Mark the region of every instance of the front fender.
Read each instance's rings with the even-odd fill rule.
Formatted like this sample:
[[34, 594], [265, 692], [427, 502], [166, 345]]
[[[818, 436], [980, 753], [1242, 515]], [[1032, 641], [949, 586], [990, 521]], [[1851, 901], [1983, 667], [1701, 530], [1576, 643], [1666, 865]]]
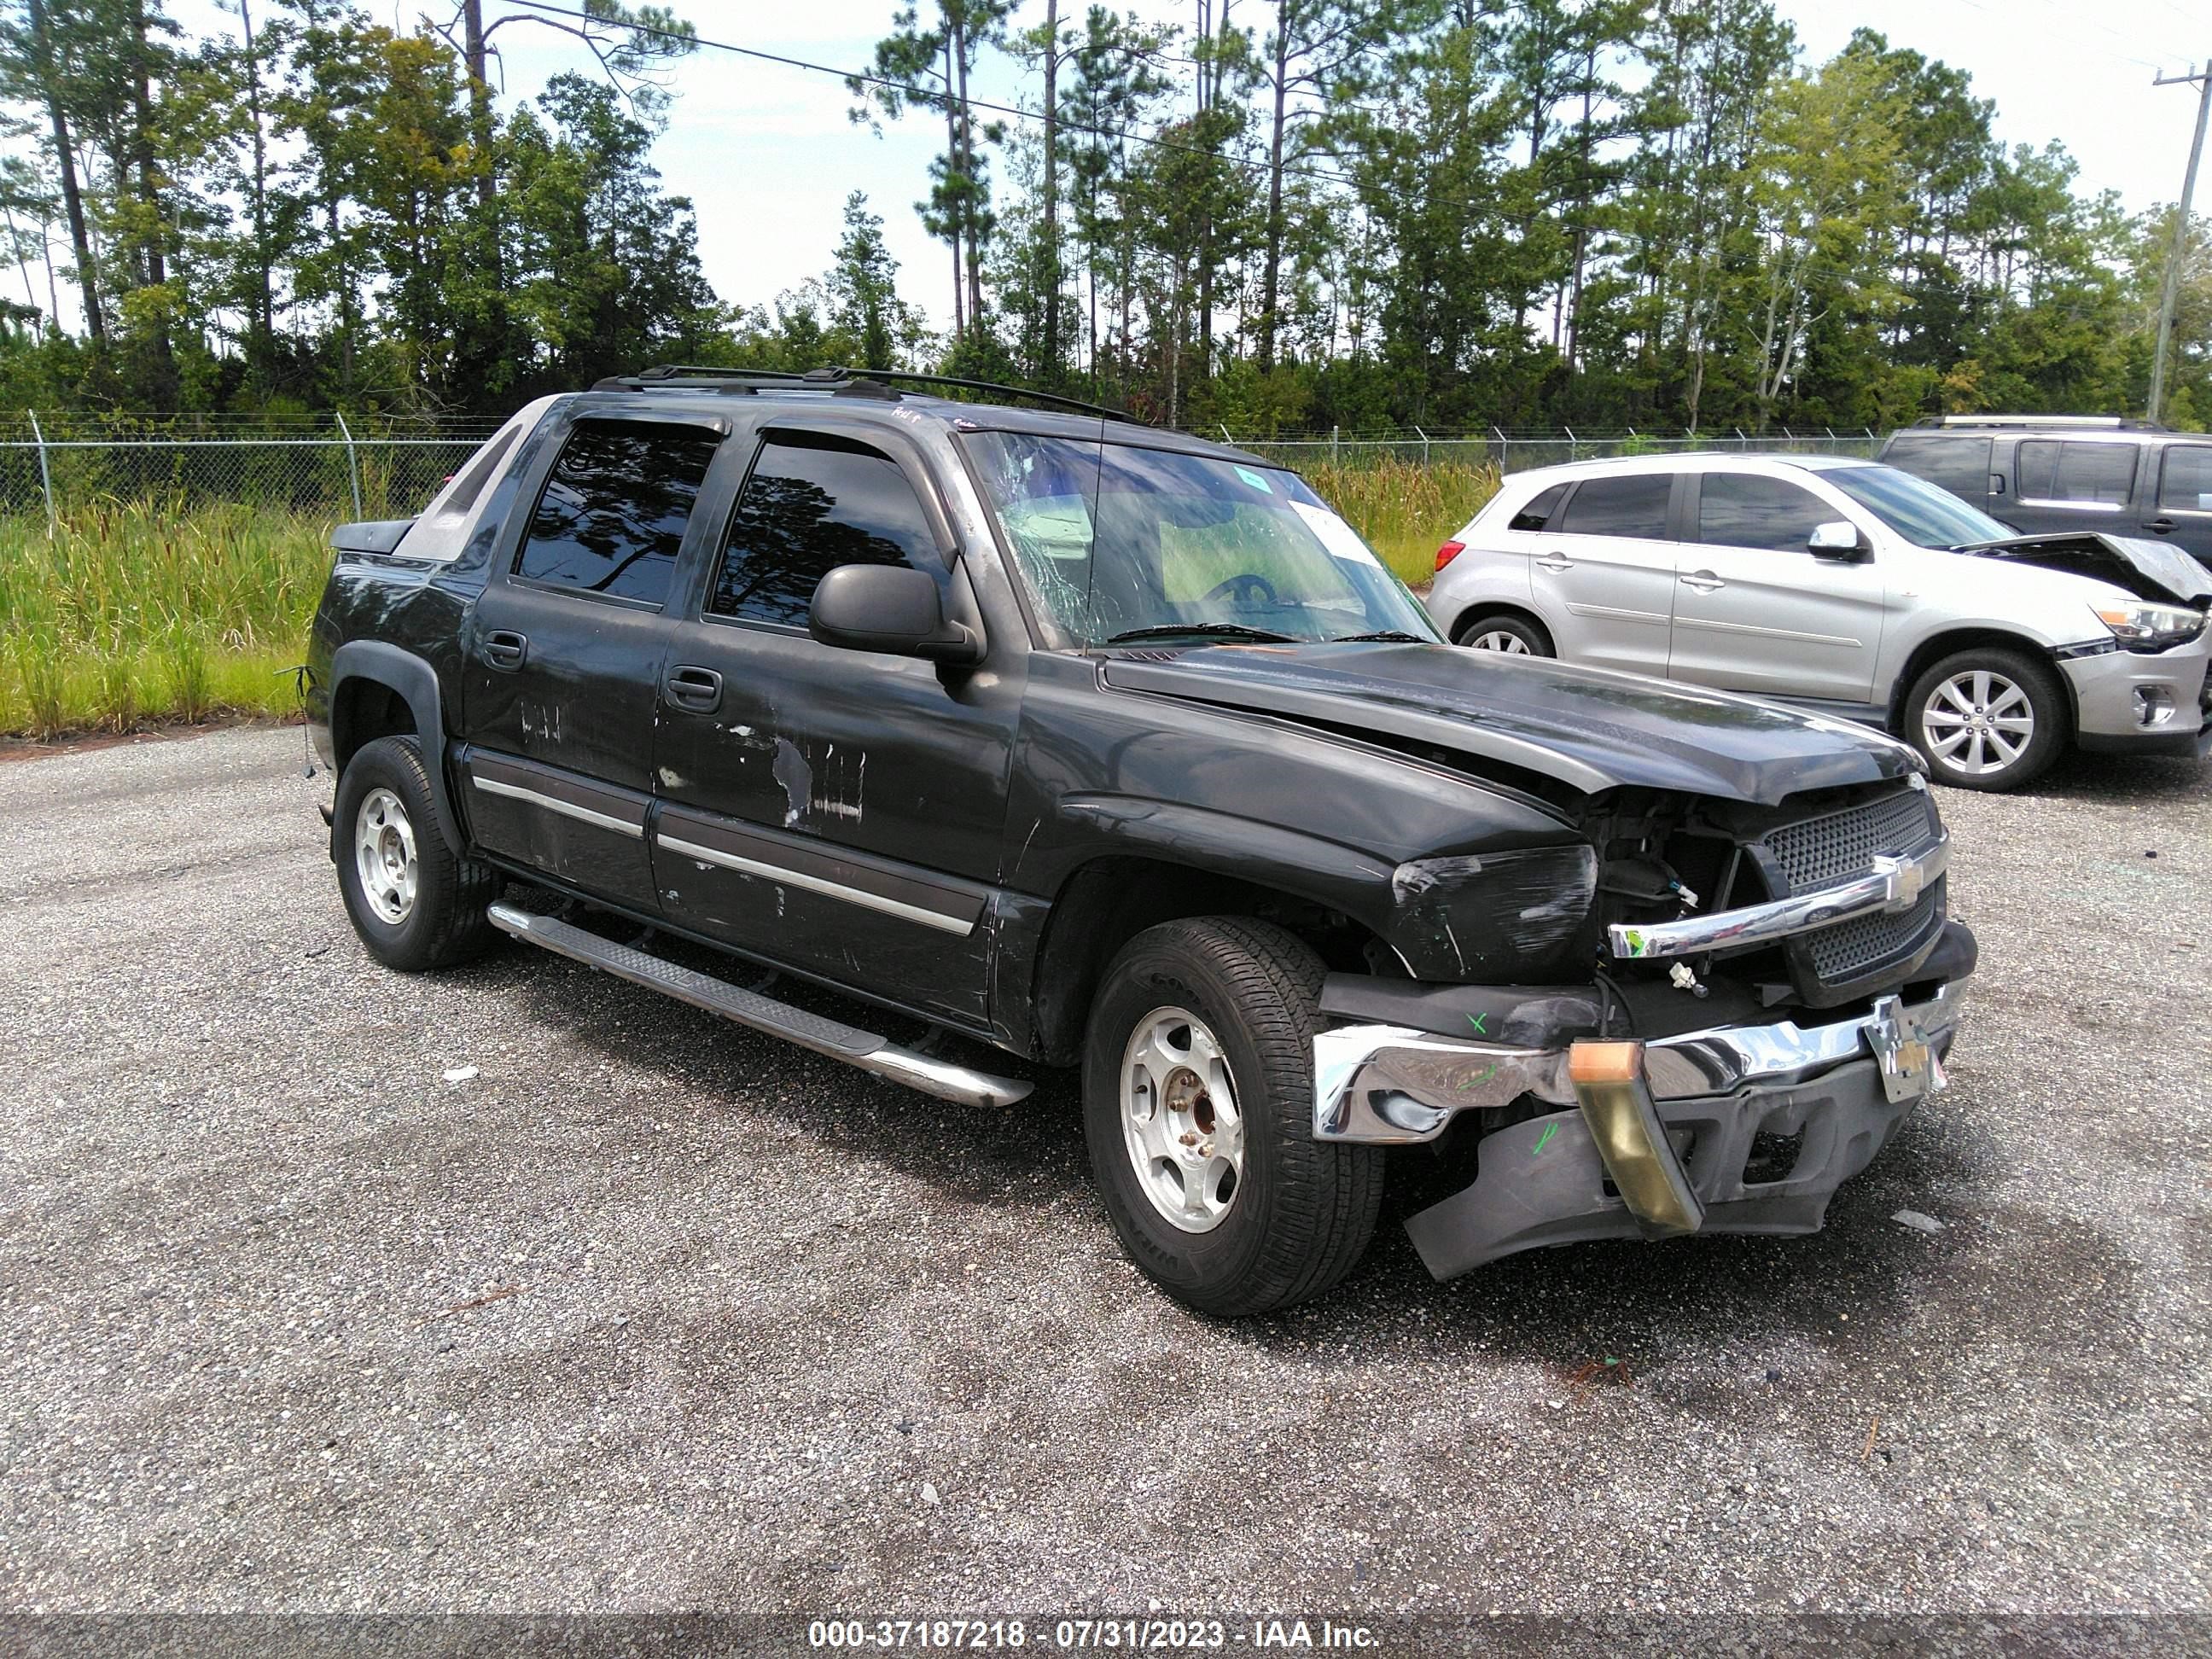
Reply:
[[1114, 853], [1129, 854], [1312, 901], [1350, 918], [1386, 943], [1416, 978], [1446, 981], [1518, 979], [1550, 969], [1586, 933], [1596, 890], [1597, 856], [1584, 841], [1396, 862], [1312, 834], [1201, 807], [1103, 793], [1064, 797], [1059, 807], [1064, 820]]
[[1063, 797], [1059, 808], [1064, 818], [1119, 851], [1142, 854], [1170, 863], [1277, 889], [1328, 905], [1372, 927], [1382, 919], [1379, 906], [1387, 906], [1393, 866], [1370, 854], [1314, 835], [1186, 804], [1106, 794], [1077, 794]]

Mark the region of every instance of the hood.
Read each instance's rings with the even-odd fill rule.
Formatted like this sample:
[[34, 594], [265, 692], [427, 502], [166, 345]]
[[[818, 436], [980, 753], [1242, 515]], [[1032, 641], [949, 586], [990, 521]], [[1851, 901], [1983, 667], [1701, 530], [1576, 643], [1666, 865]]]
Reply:
[[1163, 662], [1110, 658], [1103, 670], [1107, 684], [1468, 753], [1555, 778], [1585, 793], [1632, 785], [1771, 805], [1790, 793], [1899, 777], [1918, 769], [1908, 748], [1869, 728], [1735, 696], [1626, 674], [1439, 645], [1376, 643], [1222, 646], [1194, 649]]
[[2212, 602], [2212, 572], [2184, 550], [2154, 540], [2077, 532], [2023, 536], [1957, 550], [1966, 555], [2035, 566], [2108, 583], [2147, 601], [2179, 604], [2202, 609]]

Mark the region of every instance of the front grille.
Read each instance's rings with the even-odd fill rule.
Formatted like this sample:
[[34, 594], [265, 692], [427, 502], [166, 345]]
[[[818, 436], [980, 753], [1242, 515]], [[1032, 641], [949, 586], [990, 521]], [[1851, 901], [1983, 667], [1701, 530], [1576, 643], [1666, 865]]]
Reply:
[[1912, 908], [1895, 914], [1878, 913], [1818, 930], [1805, 936], [1802, 942], [1816, 976], [1824, 982], [1840, 985], [1878, 967], [1910, 955], [1929, 939], [1940, 926], [1944, 912], [1944, 880], [1940, 878], [1927, 889]]
[[1761, 841], [1787, 879], [1790, 892], [1799, 893], [1869, 872], [1876, 855], [1896, 856], [1918, 848], [1932, 833], [1931, 811], [1926, 793], [1914, 790], [1778, 828], [1766, 834]]
[[[1933, 805], [1924, 791], [1899, 788], [1879, 797], [1777, 826], [1760, 834], [1749, 846], [1774, 897], [1819, 892], [1873, 871], [1876, 859], [1909, 857], [1927, 850], [1940, 832]], [[1940, 878], [1929, 884], [1911, 908], [1900, 913], [1880, 913], [1807, 932], [1789, 940], [1786, 951], [1796, 991], [1814, 1006], [1824, 1006], [1929, 947], [1941, 929], [1945, 914], [1945, 884]]]

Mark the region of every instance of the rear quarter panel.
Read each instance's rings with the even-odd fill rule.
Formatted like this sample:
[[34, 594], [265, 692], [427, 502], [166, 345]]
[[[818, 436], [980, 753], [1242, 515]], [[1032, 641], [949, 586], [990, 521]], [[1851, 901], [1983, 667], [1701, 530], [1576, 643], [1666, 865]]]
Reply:
[[342, 553], [337, 556], [311, 629], [308, 652], [307, 719], [317, 750], [334, 769], [343, 764], [345, 732], [334, 727], [333, 714], [345, 690], [335, 671], [336, 653], [347, 642], [373, 641], [394, 646], [428, 663], [436, 678], [448, 728], [443, 734], [426, 734], [426, 755], [436, 759], [443, 738], [456, 735], [462, 708], [461, 637], [469, 607], [482, 586], [483, 569], [464, 570], [389, 557]]
[[[1534, 603], [1528, 563], [1536, 538], [1506, 528], [1513, 514], [1531, 492], [1509, 483], [1458, 535], [1464, 549], [1434, 580], [1426, 605], [1440, 631], [1449, 640], [1462, 623], [1487, 605], [1501, 604], [1543, 615]], [[1546, 616], [1547, 626], [1557, 629], [1553, 619]]]

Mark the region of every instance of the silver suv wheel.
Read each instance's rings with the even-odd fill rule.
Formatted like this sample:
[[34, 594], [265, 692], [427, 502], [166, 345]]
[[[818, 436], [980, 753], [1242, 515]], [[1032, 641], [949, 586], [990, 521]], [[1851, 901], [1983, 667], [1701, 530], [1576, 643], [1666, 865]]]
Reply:
[[378, 918], [392, 927], [404, 922], [413, 908], [416, 893], [418, 865], [414, 830], [404, 807], [394, 791], [379, 786], [364, 796], [356, 817], [355, 850], [362, 893]]
[[1156, 1007], [1137, 1022], [1124, 1053], [1121, 1080], [1122, 1135], [1141, 1190], [1161, 1217], [1182, 1232], [1211, 1232], [1229, 1215], [1244, 1174], [1244, 1123], [1237, 1105], [1235, 1085], [1218, 1040], [1204, 1024], [1182, 1008]]
[[1520, 635], [1500, 629], [1490, 629], [1474, 635], [1465, 642], [1473, 649], [1499, 652], [1508, 654], [1532, 654], [1527, 643]]
[[2015, 765], [2033, 739], [2037, 720], [2027, 690], [2002, 673], [1982, 668], [1959, 672], [1939, 684], [1927, 697], [1920, 714], [1922, 733], [1929, 753], [1946, 768], [1970, 775], [1990, 777]]

